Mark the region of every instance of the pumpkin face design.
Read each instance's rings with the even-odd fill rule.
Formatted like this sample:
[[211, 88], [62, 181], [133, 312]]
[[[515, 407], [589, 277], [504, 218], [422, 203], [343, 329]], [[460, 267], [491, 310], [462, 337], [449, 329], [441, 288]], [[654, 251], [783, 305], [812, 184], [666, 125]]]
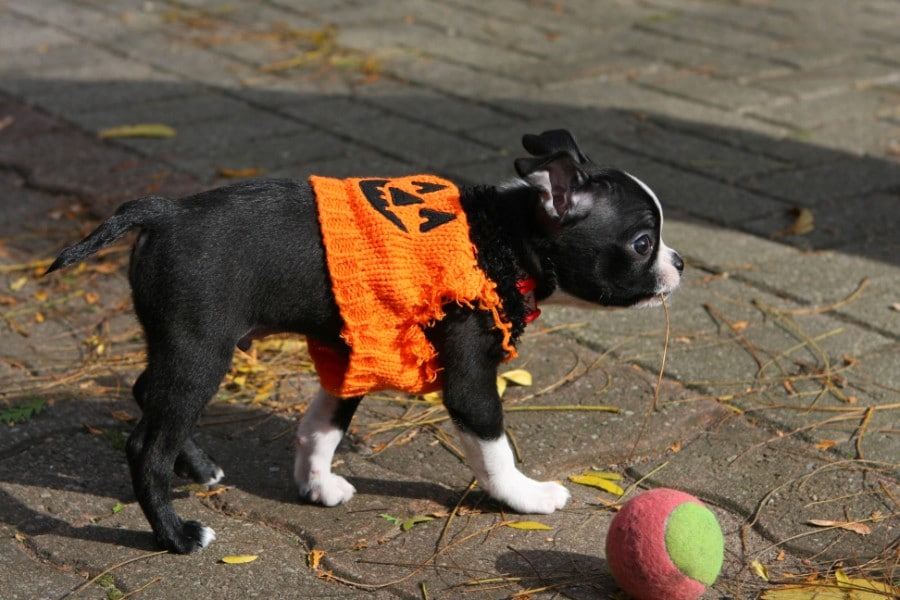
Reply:
[[448, 182], [444, 183], [435, 178], [426, 182], [414, 176], [389, 179], [360, 179], [358, 183], [360, 191], [373, 208], [404, 233], [416, 232], [425, 234], [455, 219], [456, 213], [441, 209], [445, 201], [444, 197], [448, 191], [456, 197], [456, 188]]

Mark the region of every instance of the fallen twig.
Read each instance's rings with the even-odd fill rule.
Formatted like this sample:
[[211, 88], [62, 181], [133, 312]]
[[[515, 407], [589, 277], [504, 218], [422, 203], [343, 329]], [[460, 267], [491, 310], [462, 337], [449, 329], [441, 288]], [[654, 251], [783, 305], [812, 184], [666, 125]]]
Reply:
[[85, 590], [105, 575], [117, 569], [132, 563], [165, 554], [169, 554], [167, 550], [150, 552], [113, 565], [98, 574], [93, 578], [83, 584], [60, 597], [60, 600], [74, 596]]

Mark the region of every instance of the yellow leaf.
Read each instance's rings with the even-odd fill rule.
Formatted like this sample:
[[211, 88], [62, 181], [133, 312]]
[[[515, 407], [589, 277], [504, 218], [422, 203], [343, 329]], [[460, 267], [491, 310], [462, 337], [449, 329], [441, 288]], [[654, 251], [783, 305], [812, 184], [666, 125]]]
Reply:
[[523, 369], [517, 369], [503, 373], [499, 377], [511, 383], [522, 386], [531, 386], [533, 382], [533, 378], [530, 372]]
[[423, 400], [430, 403], [437, 403], [441, 402], [442, 397], [441, 392], [431, 392], [423, 395], [422, 398]]
[[816, 585], [791, 585], [764, 591], [760, 596], [760, 600], [847, 600], [846, 595], [840, 590], [833, 587], [828, 587]]
[[220, 560], [226, 564], [243, 564], [247, 563], [252, 562], [258, 559], [258, 555], [228, 555], [230, 556], [225, 556]]
[[269, 398], [272, 394], [275, 388], [275, 381], [269, 381], [261, 386], [257, 391], [254, 397], [254, 402], [260, 402], [265, 400]]
[[165, 139], [175, 137], [177, 134], [176, 130], [168, 125], [156, 123], [126, 125], [104, 129], [99, 132], [100, 139], [119, 138], [158, 138]]
[[37, 301], [41, 302], [45, 302], [47, 301], [49, 296], [48, 295], [47, 291], [42, 289], [35, 292], [34, 296]]
[[254, 342], [255, 347], [261, 352], [298, 352], [306, 349], [307, 345], [305, 340], [296, 338], [288, 338], [270, 337], [262, 340], [258, 340]]
[[545, 524], [535, 521], [508, 521], [503, 523], [505, 526], [516, 529], [523, 530], [552, 530], [553, 528]]
[[755, 575], [764, 580], [769, 582], [769, 575], [766, 566], [762, 564], [759, 560], [754, 559], [751, 563], [751, 568]]
[[258, 176], [265, 173], [265, 169], [261, 167], [252, 167], [236, 169], [226, 168], [221, 167], [217, 169], [218, 174], [227, 178], [244, 178]]
[[765, 591], [760, 597], [761, 600], [883, 600], [887, 598], [900, 597], [900, 589], [887, 583], [861, 578], [850, 578], [841, 569], [835, 571], [835, 580], [821, 583], [799, 584], [780, 587]]
[[615, 472], [611, 472], [594, 470], [587, 470], [582, 473], [582, 475], [587, 476], [599, 477], [607, 480], [614, 481], [621, 481], [623, 478], [621, 474]]
[[23, 276], [17, 279], [10, 284], [10, 289], [15, 292], [19, 291], [28, 283], [28, 278]]
[[569, 480], [577, 484], [594, 487], [615, 495], [620, 496], [624, 494], [624, 490], [620, 486], [606, 478], [590, 475], [569, 475]]
[[40, 312], [36, 312], [34, 315], [34, 321], [39, 324], [44, 322], [45, 320], [45, 316]]
[[320, 565], [322, 559], [326, 554], [325, 550], [313, 549], [307, 555], [307, 563], [310, 569], [318, 569]]
[[891, 597], [895, 598], [900, 597], [900, 588], [896, 587], [884, 582], [877, 581], [861, 578], [851, 578], [847, 576], [839, 569], [836, 572], [837, 583], [840, 588], [849, 590], [848, 596], [849, 600], [883, 600]]
[[496, 381], [498, 396], [502, 398], [504, 394], [507, 387], [507, 380], [502, 377], [498, 376]]

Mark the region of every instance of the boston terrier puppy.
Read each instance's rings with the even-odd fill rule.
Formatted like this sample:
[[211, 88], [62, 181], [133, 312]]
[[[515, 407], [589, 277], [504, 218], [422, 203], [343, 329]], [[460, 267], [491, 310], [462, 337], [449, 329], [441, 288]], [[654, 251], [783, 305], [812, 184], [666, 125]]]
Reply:
[[391, 388], [417, 393], [439, 389], [477, 482], [489, 495], [520, 513], [550, 513], [564, 506], [570, 495], [560, 483], [534, 481], [518, 470], [504, 431], [501, 403], [495, 381], [499, 364], [515, 355], [515, 344], [526, 323], [537, 315], [536, 304], [559, 292], [597, 306], [627, 307], [656, 305], [679, 286], [684, 261], [661, 240], [663, 217], [659, 199], [646, 184], [626, 172], [590, 161], [567, 130], [554, 130], [522, 138], [530, 157], [515, 159], [516, 179], [496, 186], [456, 187], [452, 182], [430, 175], [384, 178], [248, 181], [175, 200], [153, 195], [128, 202], [84, 240], [64, 250], [47, 272], [74, 264], [137, 228], [129, 273], [135, 311], [145, 332], [148, 364], [132, 389], [143, 415], [128, 439], [127, 453], [135, 494], [162, 548], [185, 554], [209, 545], [215, 532], [196, 521], [182, 519], [173, 509], [171, 488], [174, 474], [212, 485], [221, 480], [224, 471], [191, 439], [195, 423], [231, 365], [235, 345], [246, 349], [254, 338], [285, 331], [306, 336], [322, 386], [300, 422], [296, 436], [295, 479], [303, 498], [330, 506], [349, 501], [356, 490], [349, 481], [330, 470], [334, 454], [364, 393]]

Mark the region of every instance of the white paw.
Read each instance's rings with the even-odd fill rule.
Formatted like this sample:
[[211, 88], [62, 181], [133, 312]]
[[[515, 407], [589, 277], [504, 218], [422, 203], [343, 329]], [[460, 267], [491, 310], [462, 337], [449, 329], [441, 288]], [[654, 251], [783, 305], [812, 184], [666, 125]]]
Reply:
[[357, 491], [344, 477], [331, 473], [311, 477], [308, 482], [299, 484], [300, 494], [313, 502], [317, 502], [326, 506], [334, 506], [349, 501]]
[[200, 532], [200, 537], [199, 542], [200, 548], [206, 548], [210, 543], [216, 539], [215, 531], [209, 527], [203, 526]]
[[489, 492], [492, 496], [501, 501], [517, 512], [525, 514], [549, 514], [564, 507], [570, 497], [569, 491], [559, 483], [553, 482], [539, 482], [526, 477], [517, 472], [513, 481], [500, 482], [499, 486]]
[[220, 482], [224, 477], [224, 471], [220, 467], [216, 467], [216, 470], [214, 475], [212, 478], [205, 482], [205, 485], [214, 485]]

